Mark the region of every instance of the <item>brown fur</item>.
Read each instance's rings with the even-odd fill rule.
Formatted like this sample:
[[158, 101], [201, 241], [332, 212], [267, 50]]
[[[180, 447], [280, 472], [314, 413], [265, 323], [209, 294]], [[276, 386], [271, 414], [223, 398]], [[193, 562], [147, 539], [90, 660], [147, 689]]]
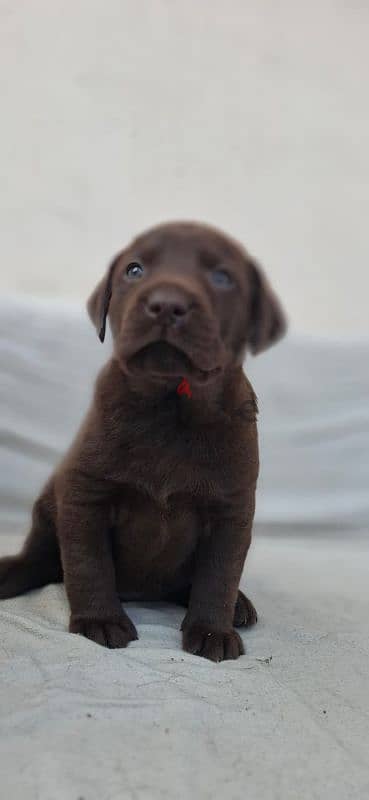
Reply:
[[[284, 318], [278, 302], [256, 263], [238, 244], [215, 229], [195, 223], [170, 223], [151, 229], [136, 239], [114, 259], [89, 301], [88, 310], [102, 341], [108, 314], [114, 342], [113, 356], [98, 376], [92, 405], [75, 441], [34, 505], [32, 529], [19, 556], [0, 559], [0, 598], [10, 597], [50, 582], [64, 580], [71, 610], [70, 629], [108, 647], [123, 647], [138, 636], [134, 626], [121, 606], [121, 598], [167, 598], [189, 606], [182, 625], [184, 649], [217, 661], [242, 655], [243, 642], [233, 627], [256, 622], [256, 610], [238, 588], [251, 537], [259, 463], [258, 454], [255, 394], [241, 367], [247, 348], [256, 354], [275, 342], [284, 333]], [[188, 379], [193, 396], [179, 395], [175, 390], [183, 377]], [[235, 285], [219, 285], [219, 269], [227, 270]], [[141, 266], [125, 271], [130, 262], [140, 262]]]

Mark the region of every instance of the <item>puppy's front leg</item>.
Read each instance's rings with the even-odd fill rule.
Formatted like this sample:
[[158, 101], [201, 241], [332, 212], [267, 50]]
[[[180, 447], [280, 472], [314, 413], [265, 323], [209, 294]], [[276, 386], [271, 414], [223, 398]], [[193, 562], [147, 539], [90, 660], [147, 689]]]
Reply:
[[121, 606], [116, 588], [115, 572], [109, 537], [109, 516], [111, 498], [107, 497], [99, 485], [91, 485], [90, 479], [87, 486], [79, 473], [67, 477], [63, 484], [63, 491], [58, 512], [58, 530], [65, 585], [71, 611], [69, 631], [83, 635], [99, 644], [112, 648], [126, 647], [129, 642], [138, 638], [135, 627]]
[[217, 661], [237, 658], [245, 652], [240, 635], [234, 630], [233, 623], [240, 579], [251, 539], [251, 532], [255, 503], [255, 491], [250, 489], [246, 501], [246, 512], [242, 513], [234, 508], [223, 508], [212, 522], [209, 535], [200, 541], [197, 555], [188, 611], [182, 624], [183, 638], [183, 646], [186, 651]]

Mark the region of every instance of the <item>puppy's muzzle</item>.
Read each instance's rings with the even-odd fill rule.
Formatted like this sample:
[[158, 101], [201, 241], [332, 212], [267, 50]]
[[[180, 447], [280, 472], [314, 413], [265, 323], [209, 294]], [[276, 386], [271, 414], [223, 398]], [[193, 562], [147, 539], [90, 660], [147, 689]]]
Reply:
[[144, 312], [153, 322], [172, 327], [178, 327], [182, 324], [187, 321], [194, 304], [189, 295], [182, 289], [168, 285], [154, 288], [146, 298], [143, 304]]
[[161, 280], [139, 289], [128, 308], [122, 322], [119, 350], [120, 363], [125, 371], [151, 375], [182, 376], [188, 373], [194, 381], [204, 382], [213, 378], [220, 371], [224, 355], [216, 321], [211, 312], [210, 304], [200, 287], [181, 280]]

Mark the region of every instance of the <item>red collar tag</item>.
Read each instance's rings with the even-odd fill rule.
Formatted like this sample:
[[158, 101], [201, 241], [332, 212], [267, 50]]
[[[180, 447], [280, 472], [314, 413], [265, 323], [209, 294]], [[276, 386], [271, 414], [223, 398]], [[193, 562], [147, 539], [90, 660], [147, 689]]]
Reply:
[[181, 395], [186, 394], [190, 399], [192, 396], [192, 394], [188, 380], [185, 378], [183, 378], [178, 386], [177, 385], [177, 390], [176, 390], [178, 395]]

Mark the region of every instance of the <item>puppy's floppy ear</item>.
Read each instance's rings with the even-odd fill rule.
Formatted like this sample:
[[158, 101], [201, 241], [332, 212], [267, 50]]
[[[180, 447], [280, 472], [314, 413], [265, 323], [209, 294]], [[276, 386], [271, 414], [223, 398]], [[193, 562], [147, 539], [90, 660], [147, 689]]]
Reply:
[[250, 259], [248, 263], [251, 270], [251, 291], [249, 319], [248, 342], [249, 347], [252, 353], [256, 355], [271, 346], [283, 336], [287, 328], [287, 322], [281, 306], [274, 292], [268, 282], [261, 268], [255, 261]]
[[103, 342], [105, 338], [106, 326], [106, 321], [112, 294], [112, 286], [114, 271], [120, 257], [119, 253], [109, 265], [105, 275], [97, 285], [90, 297], [87, 303], [87, 308], [89, 316], [96, 328], [100, 341]]

